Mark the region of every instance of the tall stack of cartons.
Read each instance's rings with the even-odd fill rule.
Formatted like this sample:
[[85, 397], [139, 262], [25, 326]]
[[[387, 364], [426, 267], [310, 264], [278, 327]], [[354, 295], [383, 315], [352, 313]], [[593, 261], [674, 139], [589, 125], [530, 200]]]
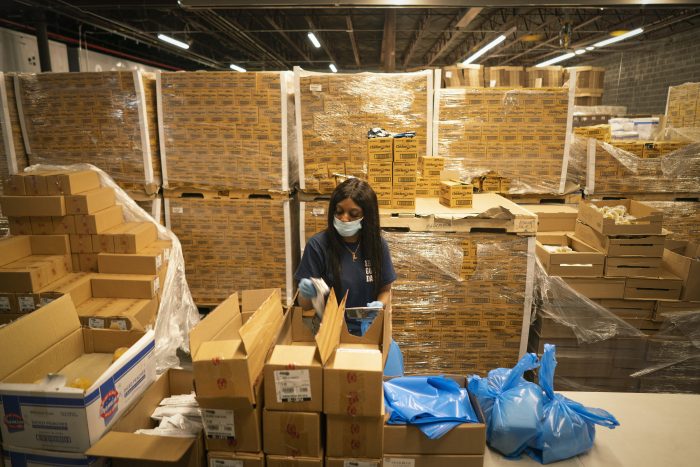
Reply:
[[416, 190], [416, 197], [438, 197], [440, 194], [440, 187], [441, 173], [444, 167], [444, 158], [435, 156], [428, 157], [422, 155], [419, 159], [419, 171]]
[[208, 452], [209, 465], [228, 465], [238, 460], [238, 464], [261, 466], [265, 465], [262, 435], [263, 411], [263, 371], [266, 358], [278, 339], [285, 319], [279, 289], [244, 291], [242, 297], [243, 314], [239, 306], [239, 295], [235, 293], [224, 301], [190, 332], [190, 341], [196, 397], [200, 407], [204, 426], [206, 448]]
[[485, 78], [486, 87], [520, 88], [527, 86], [527, 78], [525, 73], [525, 69], [521, 66], [500, 66], [496, 67], [488, 67], [484, 68]]
[[393, 138], [393, 169], [392, 192], [392, 208], [405, 209], [415, 209], [415, 203], [417, 184], [417, 172], [419, 155], [418, 152], [418, 141], [415, 137], [407, 138]]
[[550, 66], [546, 67], [532, 67], [526, 68], [527, 80], [527, 87], [533, 88], [546, 87], [561, 87], [563, 83], [563, 77], [564, 71], [561, 66]]
[[380, 208], [392, 208], [393, 165], [393, 139], [390, 137], [380, 137], [378, 138], [370, 138], [367, 142], [367, 179], [377, 196], [378, 204]]
[[325, 425], [323, 417], [323, 366], [311, 327], [307, 323], [312, 319], [304, 318], [301, 307], [293, 307], [286, 315], [280, 337], [265, 365], [264, 373], [265, 389], [265, 408], [263, 414], [263, 449], [266, 455], [266, 466], [304, 465], [313, 466], [322, 466], [324, 461], [324, 430]]
[[181, 239], [189, 285], [196, 304], [214, 307], [237, 290], [264, 287], [282, 288], [285, 304], [291, 301], [294, 262], [293, 239], [296, 232], [289, 191], [295, 182], [295, 168], [288, 165], [288, 129], [294, 128], [289, 120], [293, 115], [292, 95], [288, 92], [288, 72], [268, 72], [252, 73], [220, 72], [164, 73], [157, 74], [160, 141], [163, 167], [166, 223]]
[[676, 128], [700, 128], [700, 83], [686, 83], [681, 85], [669, 87], [668, 97], [666, 109], [666, 126]]

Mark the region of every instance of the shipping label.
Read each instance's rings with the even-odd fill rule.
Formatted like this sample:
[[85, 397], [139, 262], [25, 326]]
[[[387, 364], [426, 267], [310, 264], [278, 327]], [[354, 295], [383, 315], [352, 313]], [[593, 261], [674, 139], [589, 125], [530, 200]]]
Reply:
[[234, 420], [234, 413], [232, 410], [210, 409], [202, 409], [201, 413], [204, 425], [205, 432], [208, 438], [217, 439], [235, 438]]
[[312, 400], [310, 378], [308, 369], [302, 369], [300, 370], [282, 370], [274, 371], [275, 384], [277, 401], [278, 403], [291, 402], [306, 402]]

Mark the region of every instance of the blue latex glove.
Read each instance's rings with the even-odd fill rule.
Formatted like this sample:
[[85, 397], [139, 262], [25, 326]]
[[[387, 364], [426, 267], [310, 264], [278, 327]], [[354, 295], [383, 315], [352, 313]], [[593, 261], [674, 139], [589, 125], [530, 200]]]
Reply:
[[300, 280], [299, 285], [299, 290], [302, 296], [309, 299], [315, 297], [317, 292], [315, 287], [310, 279], [305, 278]]
[[372, 301], [374, 302], [367, 303], [367, 307], [372, 308], [380, 308], [380, 309], [384, 308], [384, 306], [383, 302], [379, 301]]

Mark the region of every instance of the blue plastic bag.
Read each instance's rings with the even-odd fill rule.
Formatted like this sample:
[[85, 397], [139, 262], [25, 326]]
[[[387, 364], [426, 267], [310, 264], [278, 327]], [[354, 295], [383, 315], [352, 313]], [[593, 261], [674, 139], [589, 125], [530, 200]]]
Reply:
[[397, 378], [384, 382], [384, 392], [385, 406], [390, 416], [387, 424], [415, 424], [430, 440], [439, 438], [456, 426], [465, 423], [478, 423], [478, 419], [470, 402], [466, 388], [461, 387], [455, 380], [441, 376], [411, 376]]
[[536, 368], [538, 364], [537, 356], [532, 353], [528, 353], [511, 369], [500, 368], [491, 370], [485, 379], [475, 375], [470, 378], [468, 388], [476, 397], [484, 413], [487, 427], [486, 435], [487, 443], [493, 448], [507, 457], [518, 457], [538, 435], [540, 424], [543, 414], [543, 393], [540, 387], [533, 383], [526, 381], [523, 377], [524, 372]]
[[545, 344], [539, 372], [539, 383], [545, 394], [544, 405], [544, 415], [539, 434], [526, 453], [541, 463], [546, 464], [569, 458], [588, 451], [592, 447], [595, 437], [595, 424], [610, 428], [614, 428], [620, 424], [613, 415], [602, 409], [590, 408], [554, 392], [553, 387], [554, 372], [556, 367], [555, 346], [550, 344]]
[[400, 376], [404, 376], [404, 365], [403, 356], [399, 346], [392, 337], [389, 351], [384, 369], [384, 376], [391, 376], [395, 377]]

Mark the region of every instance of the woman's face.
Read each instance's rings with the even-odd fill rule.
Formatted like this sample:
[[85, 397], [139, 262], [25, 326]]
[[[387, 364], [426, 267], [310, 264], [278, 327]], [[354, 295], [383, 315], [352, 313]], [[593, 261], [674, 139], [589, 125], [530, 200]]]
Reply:
[[363, 218], [364, 214], [362, 208], [358, 205], [350, 198], [347, 198], [337, 203], [334, 215], [339, 220], [345, 222], [349, 222], [357, 220]]

